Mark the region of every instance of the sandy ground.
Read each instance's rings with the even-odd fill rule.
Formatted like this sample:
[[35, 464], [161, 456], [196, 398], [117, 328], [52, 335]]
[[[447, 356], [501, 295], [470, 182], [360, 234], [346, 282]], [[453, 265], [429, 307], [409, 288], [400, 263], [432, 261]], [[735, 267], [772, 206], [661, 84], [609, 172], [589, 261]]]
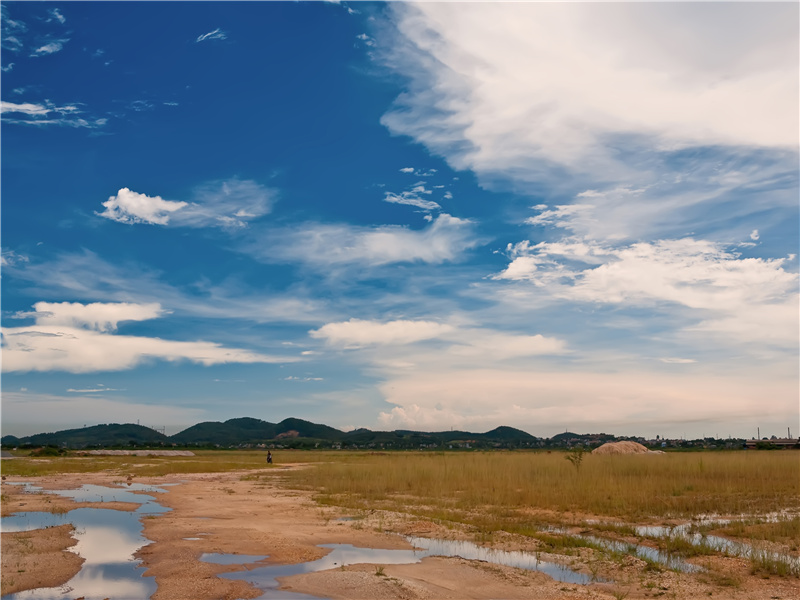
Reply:
[[[242, 566], [209, 564], [198, 560], [202, 553], [231, 553], [269, 556], [262, 564], [289, 564], [318, 559], [327, 552], [317, 544], [338, 543], [385, 549], [410, 549], [408, 543], [399, 534], [474, 540], [474, 535], [465, 529], [447, 529], [431, 522], [400, 513], [372, 511], [352, 520], [338, 520], [354, 513], [316, 505], [308, 494], [286, 489], [281, 482], [281, 470], [293, 466], [281, 465], [259, 472], [185, 475], [136, 480], [148, 484], [179, 483], [157, 499], [173, 511], [143, 519], [145, 536], [154, 542], [138, 551], [148, 576], [155, 576], [158, 587], [153, 600], [197, 600], [255, 598], [261, 593], [245, 582], [222, 579], [219, 574], [246, 569]], [[627, 556], [621, 563], [601, 560], [586, 548], [568, 556], [542, 555], [542, 559], [560, 561], [586, 573], [592, 573], [615, 582], [580, 585], [559, 583], [540, 573], [457, 558], [430, 557], [414, 565], [356, 565], [280, 579], [282, 589], [335, 599], [449, 599], [528, 598], [547, 599], [654, 598], [791, 599], [800, 597], [800, 580], [789, 578], [751, 576], [749, 564], [742, 559], [719, 557], [692, 559], [711, 568], [708, 573], [694, 575], [649, 571], [643, 561]], [[67, 550], [71, 541], [67, 530], [54, 541], [31, 532], [26, 549], [14, 545], [12, 534], [3, 534], [3, 590], [23, 556], [43, 557], [13, 581], [17, 585], [39, 587], [43, 570], [54, 574], [49, 557], [54, 553], [81, 560]], [[60, 510], [77, 506], [69, 499], [32, 494], [6, 493], [11, 486], [3, 485], [3, 514], [13, 510]], [[28, 480], [49, 489], [77, 487], [84, 483], [111, 484], [115, 478], [101, 474], [32, 479]], [[535, 540], [500, 533], [493, 538], [494, 547], [537, 551]], [[64, 578], [45, 585], [64, 584], [76, 570], [59, 572]], [[130, 509], [132, 505], [120, 505], [117, 509]]]

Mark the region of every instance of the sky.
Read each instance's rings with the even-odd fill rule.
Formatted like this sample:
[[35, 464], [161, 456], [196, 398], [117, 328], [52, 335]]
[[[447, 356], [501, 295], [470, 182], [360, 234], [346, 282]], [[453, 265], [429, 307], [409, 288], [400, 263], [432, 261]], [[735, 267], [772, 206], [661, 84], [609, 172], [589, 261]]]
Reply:
[[800, 434], [798, 259], [799, 4], [793, 3], [682, 3], [6, 2], [2, 4], [2, 404], [2, 433], [19, 436], [95, 424], [136, 422], [175, 433], [196, 423], [247, 416], [274, 422], [293, 416], [341, 428], [486, 431], [505, 424], [544, 438], [562, 432], [697, 438]]

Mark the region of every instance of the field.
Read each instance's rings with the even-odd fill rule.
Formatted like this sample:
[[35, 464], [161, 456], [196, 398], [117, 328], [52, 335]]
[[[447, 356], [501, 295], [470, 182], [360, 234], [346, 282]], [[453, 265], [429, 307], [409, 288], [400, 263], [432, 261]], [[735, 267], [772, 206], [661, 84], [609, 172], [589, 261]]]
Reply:
[[[195, 457], [78, 457], [21, 458], [2, 461], [3, 476], [16, 479], [56, 479], [80, 474], [153, 481], [196, 477], [227, 482], [223, 494], [259, 494], [261, 489], [275, 490], [275, 497], [307, 498], [325, 529], [339, 516], [348, 514], [347, 529], [353, 536], [358, 532], [415, 534], [422, 527], [424, 536], [467, 540], [489, 546], [540, 553], [591, 575], [595, 581], [614, 580], [616, 585], [599, 583], [584, 587], [603, 597], [690, 597], [711, 592], [715, 597], [793, 597], [800, 589], [800, 454], [792, 451], [694, 452], [623, 456], [571, 455], [565, 452], [407, 452], [277, 451], [275, 464], [267, 467], [263, 451], [199, 451]], [[698, 573], [686, 573], [635, 552], [635, 547], [655, 549], [703, 568]], [[713, 540], [745, 543], [721, 548]]]

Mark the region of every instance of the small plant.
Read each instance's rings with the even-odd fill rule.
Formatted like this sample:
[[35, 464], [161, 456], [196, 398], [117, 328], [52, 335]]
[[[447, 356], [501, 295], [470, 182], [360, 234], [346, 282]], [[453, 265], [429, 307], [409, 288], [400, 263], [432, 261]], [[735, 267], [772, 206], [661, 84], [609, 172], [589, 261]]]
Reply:
[[581, 446], [577, 446], [571, 450], [565, 457], [576, 469], [577, 472], [579, 472], [585, 455], [587, 451]]
[[380, 566], [376, 568], [376, 570], [375, 575], [381, 577], [385, 577], [385, 570], [384, 566]]

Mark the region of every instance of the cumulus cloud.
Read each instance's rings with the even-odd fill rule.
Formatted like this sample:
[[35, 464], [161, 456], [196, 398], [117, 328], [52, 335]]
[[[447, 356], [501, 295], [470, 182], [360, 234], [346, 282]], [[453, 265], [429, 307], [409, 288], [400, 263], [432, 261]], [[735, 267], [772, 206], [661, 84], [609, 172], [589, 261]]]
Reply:
[[[738, 145], [796, 148], [798, 140], [797, 88], [798, 84], [797, 5], [716, 3], [706, 5], [634, 3], [572, 5], [556, 3], [512, 3], [470, 4], [437, 3], [397, 4], [390, 6], [396, 33], [384, 58], [387, 65], [410, 78], [409, 88], [382, 120], [393, 133], [409, 135], [449, 161], [456, 169], [471, 169], [484, 176], [502, 172], [518, 179], [536, 181], [543, 169], [563, 168], [575, 172], [620, 178], [628, 172], [627, 157], [617, 147], [641, 145], [664, 152], [699, 145]], [[674, 37], [672, 24], [681, 28], [681, 38]]]
[[204, 227], [241, 228], [246, 227], [248, 222], [269, 213], [273, 202], [274, 192], [252, 180], [231, 180], [210, 182], [196, 188], [193, 193], [191, 202], [166, 200], [158, 196], [147, 196], [124, 187], [102, 204], [106, 208], [99, 216], [122, 223], [131, 224], [141, 223], [145, 224], [200, 228]]
[[101, 213], [95, 213], [99, 216], [118, 222], [130, 224], [139, 223], [166, 225], [169, 221], [171, 214], [188, 205], [186, 202], [165, 200], [158, 196], [151, 197], [140, 193], [134, 192], [128, 188], [121, 188], [116, 195], [109, 197], [108, 201], [101, 203], [106, 209]]
[[187, 361], [207, 366], [228, 363], [275, 363], [292, 362], [297, 358], [269, 356], [246, 350], [226, 347], [214, 342], [200, 341], [176, 341], [136, 336], [113, 334], [119, 322], [154, 318], [163, 314], [160, 305], [111, 304], [97, 303], [85, 305], [74, 303], [51, 303], [41, 302], [34, 305], [34, 312], [21, 316], [34, 316], [35, 325], [3, 328], [3, 370], [7, 372], [60, 371], [79, 373], [126, 370], [152, 360]]
[[454, 328], [450, 326], [432, 321], [397, 320], [384, 322], [356, 319], [350, 319], [349, 321], [329, 323], [318, 329], [310, 331], [309, 335], [314, 338], [323, 340], [330, 345], [346, 348], [357, 348], [373, 345], [387, 345], [408, 344], [440, 337]]
[[282, 230], [273, 230], [264, 238], [242, 248], [264, 262], [299, 262], [322, 268], [331, 266], [355, 264], [376, 266], [394, 263], [415, 262], [435, 264], [458, 261], [463, 258], [464, 252], [483, 243], [475, 234], [473, 221], [441, 213], [420, 231], [398, 226], [361, 227], [344, 224], [310, 224]]
[[223, 40], [227, 39], [227, 33], [219, 28], [204, 34], [200, 35], [195, 39], [196, 43], [212, 40]]

